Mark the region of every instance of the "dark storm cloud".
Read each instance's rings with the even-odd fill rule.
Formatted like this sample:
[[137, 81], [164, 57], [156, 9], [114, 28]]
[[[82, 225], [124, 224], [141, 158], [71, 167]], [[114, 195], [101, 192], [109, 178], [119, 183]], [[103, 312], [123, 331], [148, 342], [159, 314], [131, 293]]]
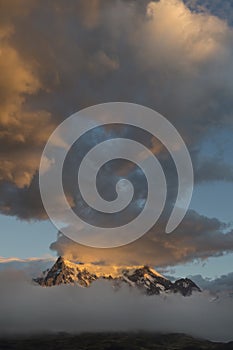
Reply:
[[[208, 14], [198, 14], [191, 12], [181, 1], [171, 0], [156, 2], [117, 1], [79, 0], [50, 2], [46, 0], [42, 2], [24, 0], [19, 7], [17, 1], [8, 2], [0, 1], [0, 37], [1, 43], [0, 66], [0, 208], [3, 213], [20, 217], [25, 219], [46, 217], [40, 200], [37, 174], [41, 152], [52, 129], [72, 113], [92, 104], [113, 101], [124, 101], [142, 104], [154, 108], [166, 116], [177, 128], [187, 143], [193, 158], [196, 181], [232, 180], [232, 168], [226, 164], [219, 164], [217, 159], [203, 160], [199, 154], [201, 140], [220, 129], [232, 129], [233, 92], [233, 31], [225, 22]], [[137, 260], [143, 249], [151, 262], [156, 254], [160, 265], [165, 265], [173, 259], [177, 262], [190, 260], [195, 254], [199, 257], [219, 254], [232, 250], [232, 233], [223, 236], [221, 223], [190, 214], [174, 238], [165, 243], [160, 225], [157, 229], [158, 234], [149, 233], [144, 240], [135, 243], [135, 253], [128, 253], [127, 246], [123, 251], [123, 260], [128, 254], [130, 260]], [[156, 141], [145, 135], [141, 140], [157, 154], [163, 163], [170, 187], [169, 201], [166, 216], [174, 199], [177, 183], [169, 157]], [[134, 182], [140, 196], [144, 196], [145, 190], [137, 170], [122, 162], [118, 174], [128, 175]], [[112, 187], [115, 180], [109, 181], [108, 170], [115, 170], [114, 166], [106, 168], [101, 185], [105, 194]], [[60, 237], [52, 247], [67, 253], [72, 243]], [[138, 206], [135, 198], [130, 214], [137, 214]], [[96, 140], [87, 140], [82, 151], [93, 145]], [[131, 131], [126, 128], [119, 135], [129, 135]], [[161, 257], [158, 249], [154, 250], [156, 245], [161, 248]], [[194, 241], [193, 245], [188, 241], [188, 237]], [[212, 242], [208, 250], [208, 238]], [[77, 196], [76, 205], [81, 205]], [[80, 256], [80, 248], [75, 255]], [[72, 250], [77, 249], [74, 243]], [[175, 248], [179, 243], [181, 248]]]
[[[65, 1], [39, 3], [25, 0], [21, 6], [1, 2], [1, 17], [0, 36], [2, 43], [0, 62], [1, 75], [0, 84], [1, 103], [0, 108], [1, 132], [1, 164], [0, 179], [24, 189], [26, 191], [37, 169], [42, 148], [50, 132], [58, 122], [81, 108], [97, 103], [121, 100], [138, 103], [157, 109], [173, 122], [187, 142], [191, 150], [208, 131], [209, 127], [228, 126], [232, 108], [233, 75], [232, 52], [232, 30], [223, 22], [208, 15], [198, 15], [190, 12], [181, 1], [174, 0], [155, 2], [144, 1], [139, 4], [133, 1], [70, 1], [68, 6]], [[1, 206], [3, 213], [6, 206], [15, 206], [15, 202], [8, 198], [8, 203]], [[11, 210], [20, 216], [20, 208]]]
[[178, 332], [219, 341], [227, 341], [232, 340], [233, 322], [232, 308], [233, 298], [223, 298], [218, 303], [211, 302], [208, 294], [198, 294], [185, 298], [179, 295], [157, 296], [148, 297], [128, 288], [123, 288], [118, 291], [114, 291], [110, 283], [103, 281], [94, 282], [89, 288], [82, 288], [78, 286], [61, 286], [49, 288], [43, 288], [31, 285], [22, 273], [12, 271], [11, 273], [0, 272], [1, 283], [0, 288], [1, 299], [0, 304], [1, 311], [0, 316], [0, 334], [23, 334], [57, 332], [63, 331], [77, 333], [81, 332], [110, 331], [135, 331], [140, 330], [159, 332]]

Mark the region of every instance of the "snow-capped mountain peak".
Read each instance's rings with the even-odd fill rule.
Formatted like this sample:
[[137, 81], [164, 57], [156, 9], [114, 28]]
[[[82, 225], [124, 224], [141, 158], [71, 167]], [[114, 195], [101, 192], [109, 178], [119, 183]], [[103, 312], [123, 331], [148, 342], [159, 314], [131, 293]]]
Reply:
[[193, 291], [200, 291], [199, 287], [194, 282], [187, 278], [185, 279], [181, 279], [173, 283], [168, 279], [153, 269], [148, 266], [142, 266], [122, 268], [113, 267], [111, 272], [107, 273], [99, 266], [92, 264], [75, 263], [65, 259], [63, 257], [59, 257], [51, 269], [46, 270], [43, 277], [38, 278], [34, 280], [42, 286], [48, 287], [63, 284], [77, 284], [83, 287], [88, 287], [92, 283], [98, 279], [105, 279], [111, 281], [113, 285], [120, 288], [123, 284], [127, 284], [128, 286], [136, 288], [149, 295], [172, 292], [175, 293], [180, 293], [185, 296], [191, 295]]

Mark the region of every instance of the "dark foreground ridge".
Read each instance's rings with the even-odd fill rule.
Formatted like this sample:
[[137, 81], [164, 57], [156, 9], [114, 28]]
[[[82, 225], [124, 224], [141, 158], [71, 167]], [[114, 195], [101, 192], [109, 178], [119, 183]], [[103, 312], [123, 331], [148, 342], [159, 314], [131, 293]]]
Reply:
[[50, 287], [62, 284], [77, 284], [83, 287], [87, 287], [98, 279], [102, 279], [109, 280], [112, 284], [114, 288], [119, 288], [123, 285], [127, 285], [131, 288], [137, 288], [148, 295], [157, 295], [163, 293], [179, 293], [185, 296], [189, 296], [194, 292], [201, 292], [200, 288], [191, 280], [187, 278], [183, 278], [176, 281], [174, 283], [148, 266], [144, 266], [130, 269], [123, 269], [117, 276], [114, 274], [104, 274], [93, 270], [93, 266], [78, 263], [74, 263], [64, 259], [63, 257], [59, 257], [51, 269], [45, 271], [43, 276], [35, 279], [34, 281], [44, 287]]
[[167, 349], [186, 350], [196, 350], [200, 349], [207, 350], [233, 350], [233, 342], [227, 343], [216, 343], [205, 340], [196, 339], [190, 336], [179, 334], [164, 334], [138, 333], [124, 334], [126, 333], [118, 333], [106, 334], [102, 333], [88, 334], [74, 335], [64, 334], [41, 336], [22, 338], [0, 339], [0, 349], [16, 350], [42, 350], [46, 349], [53, 350], [104, 350], [163, 350]]

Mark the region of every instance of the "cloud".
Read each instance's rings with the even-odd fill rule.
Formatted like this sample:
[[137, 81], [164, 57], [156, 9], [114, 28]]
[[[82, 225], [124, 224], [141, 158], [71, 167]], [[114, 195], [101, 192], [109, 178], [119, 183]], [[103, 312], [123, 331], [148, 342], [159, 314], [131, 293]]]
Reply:
[[[93, 104], [112, 101], [127, 101], [146, 105], [159, 111], [171, 121], [185, 139], [192, 155], [197, 182], [223, 179], [232, 182], [232, 167], [227, 164], [217, 164], [217, 158], [204, 159], [199, 156], [201, 141], [211, 133], [213, 139], [219, 128], [232, 130], [233, 73], [233, 30], [226, 22], [205, 12], [197, 13], [193, 12], [179, 0], [163, 0], [159, 2], [111, 1], [90, 1], [85, 0], [52, 2], [46, 1], [43, 5], [39, 2], [24, 0], [20, 7], [15, 0], [11, 4], [1, 1], [1, 15], [0, 36], [1, 42], [0, 67], [1, 71], [0, 82], [0, 209], [2, 213], [26, 219], [46, 219], [39, 192], [37, 171], [42, 150], [52, 129], [72, 113]], [[134, 261], [139, 259], [161, 265], [191, 260], [195, 256], [202, 258], [232, 250], [232, 233], [223, 234], [221, 222], [190, 213], [183, 225], [169, 240], [162, 235], [163, 223], [134, 245], [121, 250], [121, 259]], [[162, 220], [165, 221], [174, 199], [177, 187], [176, 174], [169, 157], [159, 143], [148, 135], [126, 128], [96, 131], [81, 143], [79, 156], [84, 155], [86, 151], [98, 141], [114, 134], [137, 137], [157, 154], [165, 168], [169, 184], [168, 207]], [[117, 175], [129, 177], [134, 182], [136, 195], [128, 213], [126, 220], [138, 213], [146, 192], [142, 174], [130, 165], [122, 162], [106, 166], [100, 188], [104, 195], [110, 193], [117, 176], [109, 177], [117, 168]], [[74, 255], [86, 261], [91, 259], [91, 253], [97, 260], [101, 258], [99, 253], [72, 243], [63, 237], [59, 237], [58, 242], [51, 246], [59, 252]], [[101, 218], [84, 206], [77, 195], [76, 204], [84, 215], [89, 212], [89, 219], [101, 223], [109, 223], [109, 218]], [[65, 185], [69, 196], [73, 189], [69, 174]], [[112, 256], [112, 260], [117, 260], [118, 249]], [[100, 251], [107, 260], [110, 253]], [[118, 221], [115, 217], [110, 220]]]
[[195, 11], [204, 12], [208, 12], [228, 21], [228, 23], [232, 25], [233, 23], [233, 11], [232, 13], [233, 8], [232, 3], [227, 0], [184, 0], [184, 3], [191, 9]]
[[[120, 100], [144, 104], [158, 110], [174, 123], [189, 144], [190, 150], [198, 145], [199, 139], [205, 136], [210, 127], [227, 126], [231, 119], [233, 82], [232, 49], [232, 29], [223, 21], [206, 13], [198, 14], [192, 12], [180, 1], [174, 0], [155, 2], [142, 1], [140, 5], [130, 1], [90, 2], [82, 0], [69, 2], [69, 7], [63, 0], [56, 4], [48, 3], [46, 7], [33, 1], [25, 0], [19, 8], [16, 1], [13, 6], [3, 2], [1, 11], [2, 23], [0, 29], [2, 44], [0, 60], [1, 77], [0, 82], [1, 162], [0, 179], [2, 183], [0, 192], [4, 191], [4, 182], [14, 190], [14, 186], [25, 189], [16, 194], [26, 196], [25, 192], [32, 190], [30, 184], [38, 169], [41, 152], [50, 132], [60, 121], [79, 109], [96, 103]], [[16, 212], [20, 216], [20, 208], [14, 208], [15, 204], [10, 195], [1, 206], [2, 212], [10, 214]], [[14, 209], [5, 211], [10, 206]], [[24, 201], [25, 207], [30, 204]], [[212, 173], [211, 180], [216, 176]]]
[[141, 294], [137, 291], [123, 288], [118, 291], [114, 291], [110, 283], [105, 281], [98, 281], [92, 284], [89, 288], [67, 285], [50, 288], [43, 288], [39, 286], [31, 285], [22, 273], [12, 271], [11, 273], [0, 272], [1, 283], [0, 288], [1, 299], [0, 304], [1, 309], [0, 318], [0, 334], [22, 334], [58, 332], [63, 331], [75, 333], [102, 331], [134, 331], [141, 330], [157, 332], [175, 332], [184, 333], [213, 340], [224, 341], [232, 340], [232, 308], [233, 298], [224, 298], [218, 303], [211, 303], [208, 294], [199, 295], [195, 294], [191, 297], [185, 298], [179, 295], [159, 296], [149, 297]]
[[226, 293], [232, 293], [233, 291], [233, 273], [228, 273], [230, 274], [220, 276], [220, 277], [213, 280], [204, 278], [200, 275], [190, 276], [193, 281], [198, 284], [201, 288], [209, 291], [215, 293], [225, 292]]
[[[36, 170], [37, 170], [40, 157], [41, 147], [46, 140], [52, 129], [50, 121], [50, 113], [44, 110], [31, 110], [25, 107], [25, 103], [27, 98], [38, 93], [42, 86], [39, 78], [36, 72], [36, 64], [30, 59], [24, 57], [10, 42], [11, 37], [14, 36], [16, 29], [11, 21], [4, 23], [0, 27], [0, 38], [1, 42], [0, 59], [0, 124], [1, 129], [0, 134], [0, 181], [10, 181], [20, 187], [25, 185], [29, 185]], [[13, 11], [13, 7], [6, 5], [6, 9], [2, 4], [2, 6], [6, 13]], [[17, 7], [14, 10], [18, 9], [23, 17], [27, 11]], [[2, 13], [1, 15], [6, 21], [7, 15], [5, 18]], [[22, 5], [26, 4], [25, 0]]]
[[180, 226], [171, 234], [164, 234], [164, 223], [159, 223], [148, 233], [138, 240], [128, 245], [112, 249], [98, 249], [86, 247], [74, 242], [61, 234], [59, 234], [56, 242], [52, 243], [50, 249], [57, 251], [58, 255], [63, 255], [70, 259], [81, 261], [86, 263], [91, 262], [99, 263], [104, 261], [107, 264], [128, 265], [132, 264], [134, 265], [147, 264], [158, 267], [173, 266], [180, 263], [184, 263], [196, 259], [206, 259], [211, 256], [219, 256], [233, 251], [233, 234], [230, 230], [226, 233], [221, 233], [228, 228], [216, 219], [212, 219], [202, 216], [193, 211], [188, 213]]
[[211, 158], [213, 159], [209, 158], [202, 157], [202, 158], [197, 166], [195, 170], [196, 174], [196, 175], [195, 179], [197, 183], [200, 183], [206, 181], [221, 181], [232, 182], [233, 180], [233, 166], [225, 162], [219, 157]]
[[55, 259], [51, 256], [47, 258], [46, 257], [40, 258], [32, 258], [22, 259], [11, 257], [13, 258], [8, 258], [0, 257], [0, 271], [5, 271], [6, 275], [8, 273], [12, 273], [12, 271], [22, 271], [28, 276], [32, 278], [34, 278], [40, 276], [42, 272], [49, 268], [53, 265]]

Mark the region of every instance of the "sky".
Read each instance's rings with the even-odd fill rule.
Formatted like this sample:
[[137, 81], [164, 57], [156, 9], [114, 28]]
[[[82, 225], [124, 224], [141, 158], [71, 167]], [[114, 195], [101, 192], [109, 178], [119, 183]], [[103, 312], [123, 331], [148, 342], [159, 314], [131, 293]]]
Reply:
[[[177, 275], [201, 274], [205, 277], [216, 277], [232, 272], [233, 254], [232, 208], [233, 186], [232, 134], [233, 86], [233, 8], [229, 1], [168, 0], [154, 1], [144, 0], [140, 2], [121, 0], [102, 1], [98, 0], [60, 1], [56, 2], [28, 0], [0, 1], [0, 214], [0, 256], [25, 258], [64, 255], [71, 259], [97, 263], [149, 264]], [[115, 101], [133, 102], [155, 109], [172, 122], [185, 140], [193, 162], [195, 181], [193, 196], [187, 215], [168, 242], [163, 232], [176, 191], [176, 175], [168, 155], [156, 140], [149, 135], [126, 128], [107, 130], [99, 129], [80, 141], [78, 155], [76, 161], [98, 142], [112, 135], [137, 138], [157, 156], [164, 168], [169, 185], [167, 205], [159, 223], [140, 240], [124, 247], [113, 250], [99, 250], [82, 246], [61, 235], [49, 221], [41, 202], [38, 184], [38, 171], [41, 154], [48, 138], [57, 125], [73, 113], [91, 105]], [[118, 163], [119, 169], [134, 182], [136, 191], [143, 197], [145, 190], [145, 185], [134, 168], [124, 163]], [[112, 189], [116, 168], [111, 165], [103, 170], [103, 177], [98, 184], [105, 194]], [[98, 223], [99, 217], [83, 204], [79, 196], [75, 193], [75, 210], [82, 208], [82, 215]], [[68, 173], [65, 184], [68, 196], [73, 194], [75, 181], [69, 172], [69, 167], [74, 166], [72, 154], [67, 165]], [[130, 217], [139, 211], [135, 201], [126, 215]], [[110, 219], [117, 221], [117, 216]]]

